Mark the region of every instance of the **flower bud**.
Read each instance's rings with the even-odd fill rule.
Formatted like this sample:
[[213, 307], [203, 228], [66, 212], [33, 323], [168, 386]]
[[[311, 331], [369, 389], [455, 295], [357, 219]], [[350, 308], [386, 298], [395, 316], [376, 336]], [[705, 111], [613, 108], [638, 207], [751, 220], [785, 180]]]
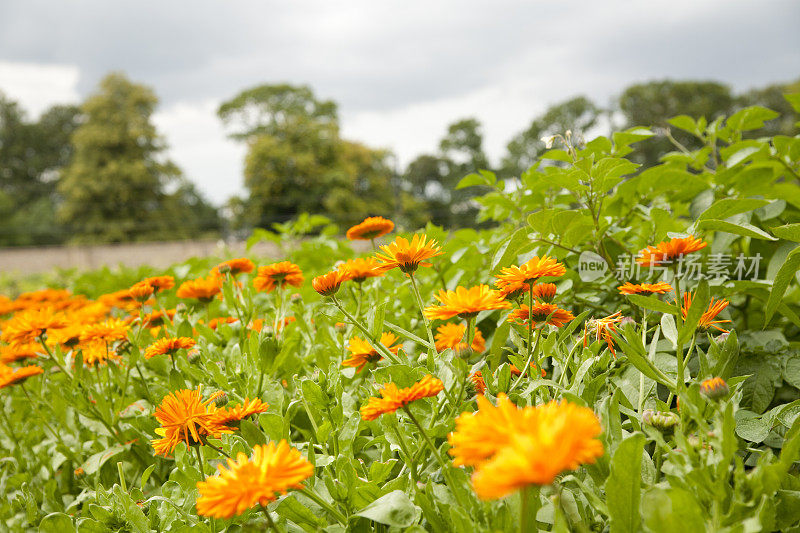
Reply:
[[641, 419], [643, 423], [665, 432], [670, 431], [679, 423], [680, 419], [677, 414], [670, 412], [660, 412], [648, 409], [642, 412]]
[[336, 332], [339, 334], [343, 334], [345, 333], [347, 329], [347, 325], [345, 323], [341, 322], [336, 322], [334, 327]]
[[190, 351], [187, 354], [187, 359], [190, 364], [199, 364], [201, 361], [201, 355], [199, 350], [195, 349]]
[[621, 321], [619, 323], [619, 327], [624, 327], [629, 324], [636, 326], [636, 322], [633, 318], [629, 317], [623, 317]]
[[729, 392], [729, 388], [726, 382], [721, 377], [714, 377], [703, 381], [700, 386], [700, 392], [709, 399], [713, 401], [718, 401], [726, 397]]
[[227, 394], [228, 393], [222, 392], [222, 394], [215, 399], [214, 402], [217, 407], [222, 407], [228, 404], [229, 398]]
[[293, 293], [290, 297], [291, 304], [292, 303], [301, 303], [304, 301], [303, 300], [302, 296], [298, 293]]

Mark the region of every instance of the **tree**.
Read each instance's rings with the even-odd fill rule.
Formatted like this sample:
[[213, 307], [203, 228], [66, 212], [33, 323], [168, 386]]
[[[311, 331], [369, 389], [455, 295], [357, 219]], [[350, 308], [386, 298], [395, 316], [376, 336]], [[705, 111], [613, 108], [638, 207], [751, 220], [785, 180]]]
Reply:
[[527, 129], [516, 135], [507, 145], [507, 153], [501, 164], [501, 174], [505, 177], [518, 177], [533, 164], [538, 157], [545, 151], [545, 145], [541, 138], [559, 134], [564, 135], [569, 129], [575, 137], [582, 137], [597, 123], [602, 111], [585, 96], [579, 96], [552, 106], [543, 114], [535, 118]]
[[783, 95], [800, 92], [800, 79], [793, 82], [774, 84], [758, 89], [754, 89], [736, 97], [736, 108], [742, 108], [755, 105], [763, 106], [779, 113], [779, 117], [766, 123], [764, 127], [753, 133], [753, 135], [766, 136], [787, 135], [792, 136], [796, 134], [796, 124], [800, 117]]
[[225, 124], [233, 128], [231, 137], [246, 142], [248, 147], [245, 163], [245, 184], [250, 194], [244, 205], [237, 201], [237, 209], [245, 218], [245, 225], [268, 227], [272, 223], [286, 221], [304, 212], [325, 214], [337, 222], [351, 224], [373, 214], [390, 215], [395, 211], [394, 174], [389, 153], [340, 138], [336, 103], [317, 99], [308, 87], [281, 84], [261, 86], [246, 90], [220, 106], [218, 114]]
[[[202, 226], [196, 218], [199, 209], [206, 209], [206, 204], [193, 192], [187, 196], [187, 186], [177, 166], [161, 156], [166, 147], [151, 121], [151, 116], [158, 102], [157, 97], [150, 88], [132, 82], [122, 73], [111, 73], [100, 82], [98, 92], [86, 100], [82, 107], [86, 119], [72, 134], [74, 154], [57, 188], [64, 199], [58, 214], [73, 235], [72, 240], [82, 242], [122, 242], [134, 240], [183, 238], [196, 235]], [[203, 225], [218, 226], [215, 216]], [[168, 186], [177, 192], [167, 193]], [[206, 216], [212, 215], [207, 209]]]

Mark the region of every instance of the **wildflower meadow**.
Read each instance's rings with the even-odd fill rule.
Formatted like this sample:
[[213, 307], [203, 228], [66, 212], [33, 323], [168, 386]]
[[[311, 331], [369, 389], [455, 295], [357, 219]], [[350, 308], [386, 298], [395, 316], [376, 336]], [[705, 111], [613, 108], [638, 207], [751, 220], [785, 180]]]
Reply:
[[[480, 187], [478, 229], [402, 228], [379, 213], [348, 229], [345, 236], [322, 215], [304, 215], [271, 231], [257, 229], [249, 244], [268, 238], [280, 245], [283, 257], [196, 258], [160, 272], [149, 268], [51, 275], [46, 287], [1, 297], [0, 530], [58, 532], [152, 531], [397, 532], [696, 532], [800, 531], [800, 238], [800, 136], [764, 136], [759, 130], [778, 114], [763, 107], [750, 107], [714, 121], [678, 115], [671, 127], [695, 138], [700, 148], [689, 150], [667, 133], [639, 127], [588, 140], [566, 133], [547, 139], [549, 150], [516, 179], [500, 181], [487, 170], [465, 176], [458, 188]], [[640, 164], [637, 148], [657, 135], [674, 141], [651, 167]], [[800, 112], [800, 93], [785, 97]]]

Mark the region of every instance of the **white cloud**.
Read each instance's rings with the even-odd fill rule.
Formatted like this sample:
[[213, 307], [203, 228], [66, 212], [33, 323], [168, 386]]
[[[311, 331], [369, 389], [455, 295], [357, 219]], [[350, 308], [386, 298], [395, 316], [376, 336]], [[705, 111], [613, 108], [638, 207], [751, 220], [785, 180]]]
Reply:
[[80, 100], [77, 90], [80, 72], [77, 65], [25, 63], [0, 61], [0, 90], [9, 98], [19, 103], [32, 117], [36, 117], [53, 104], [62, 104], [75, 103]]

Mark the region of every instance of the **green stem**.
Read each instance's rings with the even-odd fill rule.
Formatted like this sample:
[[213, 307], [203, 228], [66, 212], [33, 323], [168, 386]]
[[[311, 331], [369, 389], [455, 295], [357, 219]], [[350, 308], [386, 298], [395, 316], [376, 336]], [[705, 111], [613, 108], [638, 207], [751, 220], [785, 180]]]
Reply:
[[71, 380], [72, 380], [72, 377], [58, 361], [55, 356], [47, 345], [44, 337], [41, 334], [38, 338], [41, 345], [44, 349], [49, 357], [49, 358], [56, 366], [59, 370]]
[[[426, 330], [431, 349], [433, 352], [434, 356], [439, 356], [435, 346], [435, 341], [430, 324], [430, 323], [424, 313], [424, 305], [413, 273], [408, 273], [411, 283], [412, 291], [417, 302]], [[433, 367], [428, 370], [434, 371]]]
[[562, 388], [566, 379], [567, 372], [572, 361], [572, 358], [576, 349], [581, 345], [581, 340], [578, 338], [570, 351], [566, 360], [564, 366], [561, 376], [559, 378], [558, 385]]
[[348, 518], [309, 488], [305, 487], [299, 492], [306, 496], [328, 512], [343, 526], [346, 526], [348, 522]]
[[[641, 415], [645, 401], [644, 394], [645, 381], [645, 377], [643, 373], [640, 373], [639, 386], [638, 409], [638, 413]], [[642, 340], [643, 346], [647, 346], [646, 340], [647, 324], [647, 310], [643, 310], [642, 329]], [[644, 356], [649, 358], [648, 353]]]
[[343, 307], [336, 297], [332, 294], [331, 299], [334, 304], [348, 319], [352, 323], [365, 335], [372, 345], [378, 351], [385, 357], [393, 363], [398, 364], [402, 364], [398, 358], [385, 346], [376, 339], [364, 325]]
[[153, 405], [153, 399], [149, 390], [149, 388], [139, 365], [138, 360], [135, 367], [140, 377], [140, 379], [145, 389], [145, 392], [149, 403]]
[[514, 383], [509, 391], [509, 392], [513, 392], [519, 385], [526, 375], [533, 359], [535, 355], [538, 350], [542, 332], [542, 329], [538, 329], [535, 344], [534, 350], [530, 351], [524, 367], [521, 371], [520, 375]]
[[267, 520], [270, 529], [277, 533], [281, 533], [277, 526], [274, 522], [269, 511], [263, 504], [259, 504], [260, 507]]
[[398, 440], [403, 453], [406, 457], [406, 460], [410, 470], [413, 481], [417, 483], [419, 480], [417, 473], [416, 462], [416, 457], [412, 456], [408, 449], [406, 442], [401, 433], [395, 424], [392, 427]]
[[205, 435], [200, 435], [201, 442], [205, 445], [221, 454], [228, 458], [232, 458], [231, 455], [230, 455], [221, 448], [214, 445], [210, 443]]
[[194, 445], [194, 446], [196, 454], [196, 458], [198, 463], [198, 467], [201, 477], [201, 479], [205, 477], [203, 461], [201, 455], [200, 446], [201, 445], [198, 444]]

